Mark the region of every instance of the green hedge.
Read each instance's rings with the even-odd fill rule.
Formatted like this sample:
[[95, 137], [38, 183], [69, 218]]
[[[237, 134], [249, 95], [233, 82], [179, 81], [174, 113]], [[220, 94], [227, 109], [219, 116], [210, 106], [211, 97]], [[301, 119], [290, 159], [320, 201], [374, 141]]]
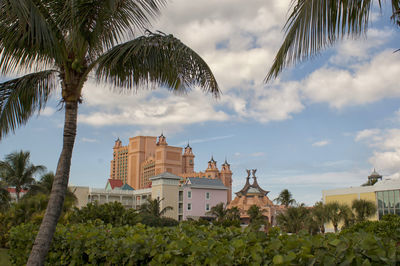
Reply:
[[390, 214], [382, 217], [382, 220], [378, 221], [366, 221], [358, 223], [346, 229], [342, 230], [341, 234], [351, 233], [364, 231], [375, 235], [383, 238], [387, 237], [391, 238], [400, 242], [400, 216], [396, 215]]
[[[400, 248], [395, 241], [389, 238], [380, 238], [365, 232], [358, 232], [341, 235], [330, 234], [313, 236], [303, 233], [296, 235], [280, 235], [274, 234], [267, 236], [262, 232], [243, 231], [239, 228], [226, 228], [214, 226], [199, 226], [195, 227], [188, 224], [182, 224], [176, 227], [163, 228], [149, 227], [139, 224], [135, 226], [113, 227], [109, 225], [89, 223], [64, 226], [58, 226], [50, 252], [47, 258], [47, 265], [84, 265], [88, 264], [99, 265], [158, 265], [162, 264], [185, 265], [253, 265], [267, 264], [324, 265], [380, 265], [387, 264], [395, 265], [400, 259]], [[37, 225], [25, 224], [12, 229], [10, 233], [10, 254], [12, 262], [18, 265], [25, 264], [37, 230]]]

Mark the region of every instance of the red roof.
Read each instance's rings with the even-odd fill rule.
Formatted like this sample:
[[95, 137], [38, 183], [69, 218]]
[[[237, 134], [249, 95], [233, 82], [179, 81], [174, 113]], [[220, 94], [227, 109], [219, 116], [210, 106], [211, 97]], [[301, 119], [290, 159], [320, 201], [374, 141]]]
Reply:
[[122, 187], [123, 185], [123, 184], [122, 180], [114, 179], [108, 179], [108, 181], [112, 189], [116, 188], [117, 187]]
[[[8, 189], [7, 187], [8, 192], [11, 193], [16, 193], [16, 188], [9, 187]], [[20, 193], [26, 193], [28, 190], [21, 189]]]

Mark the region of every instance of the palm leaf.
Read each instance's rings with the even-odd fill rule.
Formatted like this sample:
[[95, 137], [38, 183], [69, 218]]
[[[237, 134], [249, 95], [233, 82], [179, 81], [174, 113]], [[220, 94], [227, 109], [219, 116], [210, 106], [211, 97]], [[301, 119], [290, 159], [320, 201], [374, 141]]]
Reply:
[[[283, 43], [278, 51], [273, 63], [265, 79], [267, 82], [272, 79], [277, 77], [284, 68], [297, 63], [316, 54], [323, 49], [331, 45], [340, 38], [347, 36], [357, 37], [361, 34], [365, 33], [368, 27], [369, 16], [372, 5], [372, 0], [292, 0], [293, 10], [284, 27], [286, 36]], [[393, 0], [392, 5], [393, 9], [398, 7], [399, 0]], [[380, 0], [377, 3], [381, 4]]]
[[17, 70], [20, 66], [24, 69], [30, 69], [34, 66], [38, 69], [42, 69], [50, 64], [56, 63], [61, 64], [65, 54], [65, 45], [63, 41], [62, 32], [58, 27], [55, 18], [58, 17], [57, 10], [52, 8], [58, 1], [54, 1], [44, 0], [40, 1], [24, 0], [4, 0], [0, 2], [0, 51], [1, 55], [0, 62], [0, 68], [3, 73], [6, 73]]
[[[166, 0], [94, 0], [92, 1], [66, 1], [65, 10], [63, 13], [61, 24], [66, 26], [75, 25], [70, 29], [70, 36], [69, 40], [76, 44], [76, 39], [82, 39], [89, 47], [89, 56], [91, 59], [96, 58], [104, 52], [104, 48], [109, 49], [117, 43], [128, 34], [133, 37], [133, 30], [138, 29], [142, 30], [150, 26], [150, 19], [155, 17], [159, 14], [160, 8], [166, 4]], [[83, 50], [78, 47], [75, 47], [75, 51]]]
[[143, 36], [131, 41], [116, 46], [107, 52], [96, 61], [97, 65], [96, 75], [98, 80], [102, 80], [111, 82], [115, 85], [127, 89], [137, 88], [141, 86], [158, 85], [164, 86], [174, 91], [185, 92], [193, 86], [200, 86], [205, 92], [209, 92], [218, 97], [220, 93], [218, 85], [215, 78], [207, 64], [198, 54], [171, 35], [167, 35], [150, 33], [148, 36]]
[[25, 124], [34, 112], [38, 110], [40, 111], [45, 105], [51, 92], [58, 86], [56, 74], [59, 72], [49, 70], [26, 75], [22, 77], [7, 81], [3, 83], [0, 83], [0, 139], [10, 131], [14, 132], [16, 128], [23, 124]]

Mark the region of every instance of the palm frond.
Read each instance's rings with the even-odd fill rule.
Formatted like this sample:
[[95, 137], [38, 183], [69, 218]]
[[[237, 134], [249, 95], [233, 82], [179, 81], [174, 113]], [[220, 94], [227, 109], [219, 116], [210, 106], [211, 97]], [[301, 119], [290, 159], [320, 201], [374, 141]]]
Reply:
[[136, 90], [141, 86], [148, 86], [151, 84], [164, 86], [174, 91], [180, 92], [184, 92], [188, 90], [193, 86], [200, 86], [206, 92], [210, 92], [217, 98], [220, 93], [219, 87], [213, 74], [208, 66], [200, 56], [172, 35], [167, 35], [150, 33], [148, 36], [143, 36], [136, 39], [114, 47], [103, 55], [96, 61], [97, 67], [96, 75], [99, 80], [110, 81], [115, 85], [127, 89], [137, 88]]
[[166, 0], [97, 0], [91, 1], [66, 1], [66, 8], [63, 14], [63, 18], [61, 24], [68, 26], [73, 24], [73, 28], [70, 28], [71, 40], [82, 39], [89, 45], [89, 58], [96, 58], [104, 52], [104, 48], [109, 49], [122, 39], [128, 35], [133, 36], [134, 29], [144, 30], [145, 28], [149, 27], [151, 23], [150, 19], [156, 17], [159, 13], [161, 7], [165, 6]]
[[23, 0], [4, 0], [0, 2], [0, 51], [1, 55], [0, 62], [0, 68], [3, 73], [14, 71], [19, 68], [30, 69], [34, 66], [40, 69], [56, 62], [61, 63], [65, 50], [64, 39], [55, 19], [58, 15], [52, 7], [54, 6], [53, 2], [59, 2], [46, 0], [41, 1]]
[[[340, 38], [347, 36], [357, 37], [361, 34], [365, 33], [368, 27], [369, 16], [372, 5], [372, 0], [292, 0], [293, 10], [284, 27], [285, 31], [285, 37], [284, 41], [276, 55], [272, 66], [269, 71], [265, 79], [266, 82], [277, 77], [280, 72], [285, 68], [315, 55], [323, 49], [331, 45]], [[398, 3], [398, 0], [393, 1]]]
[[29, 118], [33, 115], [36, 110], [40, 111], [45, 105], [51, 92], [58, 86], [57, 71], [52, 70], [45, 71], [29, 74], [22, 77], [7, 81], [3, 83], [0, 83], [0, 139], [12, 130], [13, 133], [15, 129], [21, 125], [26, 123]]

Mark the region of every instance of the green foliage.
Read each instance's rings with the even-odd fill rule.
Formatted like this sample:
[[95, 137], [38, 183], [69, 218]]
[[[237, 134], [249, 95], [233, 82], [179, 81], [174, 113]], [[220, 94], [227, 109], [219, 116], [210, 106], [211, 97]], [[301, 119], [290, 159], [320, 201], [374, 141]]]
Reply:
[[100, 205], [96, 202], [90, 203], [80, 209], [76, 208], [69, 214], [68, 219], [68, 223], [86, 223], [86, 222], [99, 220], [106, 224], [110, 224], [114, 226], [133, 225], [138, 223], [139, 219], [137, 214], [134, 209], [126, 209], [121, 203], [117, 202], [112, 202]]
[[307, 209], [303, 206], [299, 206], [297, 207], [289, 207], [285, 212], [279, 213], [276, 217], [277, 224], [286, 232], [291, 233], [297, 233], [301, 230], [306, 230], [307, 228], [307, 222], [309, 218], [309, 210]]
[[159, 218], [164, 215], [167, 211], [172, 210], [173, 210], [173, 207], [169, 206], [167, 206], [162, 209], [161, 208], [161, 203], [164, 199], [165, 198], [159, 199], [160, 198], [152, 199], [148, 198], [145, 203], [141, 205], [140, 210], [140, 212], [144, 214], [148, 214], [153, 216]]
[[8, 250], [6, 249], [1, 249], [0, 247], [0, 265], [5, 266], [11, 266], [10, 258], [8, 254]]
[[[262, 265], [266, 264], [301, 265], [362, 265], [381, 265], [385, 264], [394, 265], [400, 260], [400, 248], [393, 239], [377, 237], [370, 233], [362, 232], [348, 232], [340, 235], [330, 234], [313, 236], [305, 233], [289, 235], [282, 234], [272, 231], [268, 236], [262, 232], [254, 232], [247, 229], [243, 231], [239, 228], [225, 228], [213, 225], [207, 226], [194, 226], [188, 223], [183, 223], [176, 227], [149, 227], [139, 224], [134, 226], [112, 227], [111, 225], [88, 223], [89, 224], [59, 225], [45, 265], [162, 265]], [[37, 230], [37, 226], [32, 224], [24, 224], [11, 229], [10, 250], [11, 261], [15, 264], [20, 265], [25, 263]]]
[[279, 195], [274, 201], [287, 207], [290, 205], [294, 205], [296, 202], [294, 198], [293, 200], [292, 193], [287, 189], [285, 189], [281, 191]]
[[[35, 224], [40, 224], [43, 218], [47, 205], [50, 196], [40, 193], [39, 194], [33, 195], [26, 197], [22, 197], [20, 201], [17, 203], [12, 204], [8, 210], [0, 214], [0, 247], [8, 247], [9, 231], [12, 227], [29, 222]], [[67, 199], [64, 201], [64, 205], [62, 215], [59, 222], [64, 222], [65, 217], [68, 212], [72, 207], [74, 202]]]
[[361, 199], [357, 199], [352, 202], [352, 208], [355, 212], [356, 220], [359, 222], [365, 221], [368, 218], [372, 216], [376, 213], [377, 209], [376, 205], [374, 202], [366, 200]]
[[400, 242], [400, 216], [389, 214], [382, 217], [381, 221], [366, 221], [358, 223], [341, 231], [341, 234], [345, 234], [349, 232], [353, 233], [363, 231], [367, 232], [379, 237], [385, 237], [394, 239]]

